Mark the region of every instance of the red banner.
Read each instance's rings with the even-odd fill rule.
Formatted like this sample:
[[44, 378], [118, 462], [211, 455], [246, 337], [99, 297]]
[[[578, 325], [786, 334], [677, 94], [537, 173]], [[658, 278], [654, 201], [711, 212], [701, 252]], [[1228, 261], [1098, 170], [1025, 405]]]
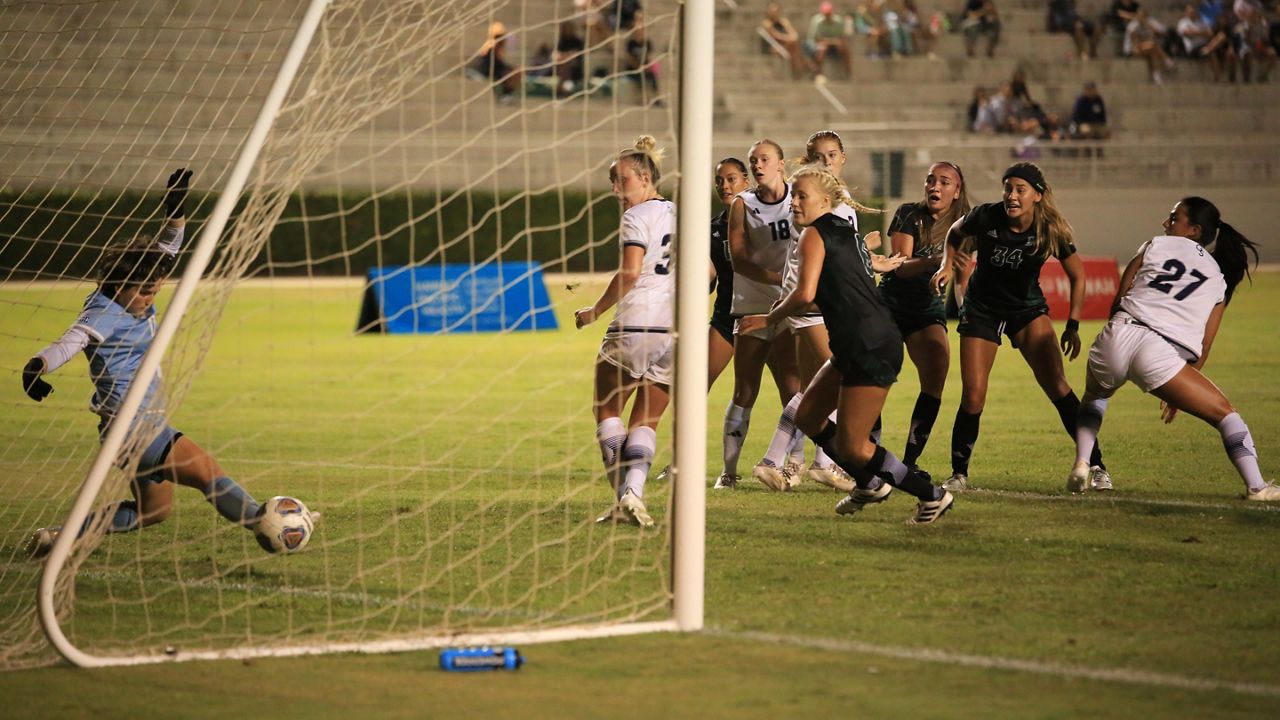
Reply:
[[[1081, 256], [1085, 271], [1085, 298], [1080, 320], [1107, 319], [1118, 287], [1119, 276], [1117, 264], [1113, 258], [1097, 256]], [[1070, 303], [1070, 283], [1058, 260], [1051, 257], [1043, 266], [1040, 275], [1040, 285], [1049, 305], [1051, 318], [1064, 321], [1068, 316]]]

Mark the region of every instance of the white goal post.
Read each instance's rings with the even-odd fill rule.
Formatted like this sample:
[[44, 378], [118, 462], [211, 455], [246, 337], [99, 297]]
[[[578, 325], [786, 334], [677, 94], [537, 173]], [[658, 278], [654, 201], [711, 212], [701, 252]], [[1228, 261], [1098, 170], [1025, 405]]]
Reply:
[[[432, 419], [403, 433], [420, 459], [376, 466], [363, 449], [351, 449], [347, 467], [389, 498], [357, 488], [351, 511], [342, 506], [333, 467], [310, 471], [324, 478], [310, 491], [326, 498], [322, 542], [303, 571], [287, 567], [294, 557], [272, 558], [264, 571], [250, 548], [235, 556], [237, 530], [216, 524], [207, 508], [184, 508], [166, 523], [162, 542], [184, 535], [189, 521], [200, 533], [163, 552], [142, 541], [114, 547], [91, 577], [107, 591], [89, 600], [100, 616], [83, 622], [83, 635], [112, 637], [83, 646], [64, 628], [76, 618], [77, 574], [105, 542], [104, 529], [59, 534], [39, 574], [35, 612], [53, 650], [75, 666], [94, 667], [202, 659], [413, 650], [452, 644], [524, 643], [702, 629], [704, 605], [708, 228], [711, 215], [714, 0], [675, 1], [644, 18], [679, 88], [666, 105], [649, 97], [648, 79], [623, 66], [617, 48], [626, 35], [596, 41], [587, 25], [584, 80], [568, 98], [554, 73], [550, 98], [532, 99], [548, 83], [522, 76], [523, 87], [507, 94], [501, 78], [462, 80], [471, 52], [448, 59], [462, 32], [437, 31], [416, 56], [394, 51], [416, 29], [442, 19], [492, 29], [504, 15], [514, 37], [543, 38], [574, 14], [548, 20], [533, 9], [493, 0], [452, 9], [449, 0], [309, 0], [253, 123], [211, 191], [217, 202], [202, 217], [173, 295], [162, 302], [154, 339], [61, 524], [78, 529], [106, 497], [128, 486], [124, 468], [137, 468], [139, 448], [130, 448], [129, 428], [155, 377], [176, 377], [170, 407], [180, 407], [204, 362], [223, 309], [281, 221], [307, 227], [337, 214], [344, 234], [358, 211], [405, 191], [411, 221], [435, 225], [442, 246], [409, 263], [430, 266], [467, 243], [476, 264], [520, 256], [522, 242], [534, 229], [502, 228], [506, 210], [523, 205], [526, 217], [548, 196], [559, 198], [562, 219], [545, 233], [561, 235], [559, 263], [567, 270], [586, 252], [591, 276], [613, 271], [592, 254], [616, 242], [616, 229], [597, 222], [601, 147], [622, 148], [630, 131], [665, 113], [674, 120], [666, 141], [678, 155], [677, 369], [667, 429], [674, 473], [661, 542], [625, 530], [596, 531], [577, 505], [596, 498], [603, 474], [584, 482], [582, 458], [548, 462], [533, 490], [513, 480], [476, 500], [474, 484], [502, 469], [428, 456]], [[438, 207], [415, 209], [412, 184], [440, 168], [419, 171], [406, 161], [406, 177], [351, 208], [343, 205], [350, 170], [369, 158], [350, 160], [334, 149], [354, 133], [376, 137], [388, 117], [404, 132], [389, 145], [405, 155], [427, 146], [467, 173], [466, 191], [435, 191]], [[40, 318], [63, 311], [69, 286], [83, 292], [84, 276], [44, 265], [27, 279], [0, 276], [0, 305], [31, 306]], [[564, 117], [576, 117], [565, 141], [594, 154], [580, 171], [555, 165], [551, 181], [539, 176], [546, 155], [515, 162], [518, 190], [504, 185], [513, 163], [502, 153], [532, 153], [542, 137], [555, 138]], [[311, 282], [323, 262], [355, 263], [371, 243], [381, 258], [390, 236], [419, 238], [411, 226], [375, 230], [371, 240], [343, 237], [342, 256], [307, 257], [304, 276]], [[384, 83], [375, 72], [347, 82], [343, 64], [367, 62], [375, 53], [347, 36], [366, 29], [388, 56], [386, 70], [403, 72]], [[320, 168], [333, 171], [338, 211], [308, 210], [299, 185]], [[16, 630], [0, 642], [0, 668], [48, 663], [50, 656]], [[464, 114], [456, 130], [408, 119], [395, 94], [423, 96], [440, 115]], [[22, 443], [53, 444], [51, 429], [41, 436], [14, 435], [0, 451], [0, 460], [31, 475], [68, 464], [21, 465]], [[443, 207], [465, 201], [468, 211], [492, 190], [494, 206], [461, 231], [448, 230]], [[211, 443], [251, 469], [260, 432]], [[369, 557], [364, 549], [389, 541], [377, 519], [386, 505], [393, 516], [393, 558]], [[576, 410], [546, 424], [574, 432], [577, 446], [588, 444], [578, 431], [586, 404], [578, 397]], [[0, 336], [22, 341], [28, 355], [53, 337], [3, 327]], [[458, 531], [468, 518], [483, 526], [475, 538], [436, 540], [435, 527]], [[520, 426], [514, 443], [540, 455], [541, 429]], [[581, 211], [566, 211], [566, 186], [593, 187]], [[465, 108], [435, 94], [446, 83], [461, 83]], [[508, 138], [515, 133], [523, 149], [483, 148], [485, 137]], [[414, 392], [388, 378], [382, 391], [412, 402]], [[162, 587], [144, 575], [166, 565], [178, 573]], [[530, 405], [539, 412], [566, 404], [541, 393]], [[124, 630], [111, 602], [144, 621]], [[474, 239], [496, 221], [496, 251]], [[572, 233], [584, 224], [590, 230], [586, 250], [574, 247]], [[359, 578], [342, 577], [339, 568], [353, 558]], [[282, 264], [269, 259], [261, 276], [271, 280]], [[208, 615], [192, 607], [211, 597], [217, 606]], [[353, 95], [365, 106], [349, 114], [343, 103]], [[508, 525], [489, 529], [489, 519], [504, 512]], [[214, 637], [187, 643], [185, 637], [210, 629]], [[377, 375], [373, 361], [348, 373]], [[0, 589], [0, 600], [23, 588], [16, 582]], [[32, 205], [24, 187], [11, 207]], [[147, 153], [131, 148], [119, 168]], [[267, 482], [271, 471], [251, 470], [252, 480]], [[324, 340], [313, 340], [317, 357], [330, 351]], [[369, 157], [389, 154], [370, 139]], [[581, 357], [576, 375], [586, 376], [590, 357]], [[172, 614], [183, 632], [161, 627]], [[213, 570], [197, 578], [191, 571], [211, 562]], [[426, 499], [414, 500], [414, 488], [432, 489]], [[18, 241], [0, 239], [0, 251], [13, 250]], [[199, 86], [182, 103], [213, 91]], [[568, 0], [536, 0], [560, 10]], [[304, 206], [298, 220], [288, 213], [294, 202]], [[68, 403], [67, 424], [89, 422], [72, 414]], [[572, 151], [553, 140], [548, 153]], [[494, 420], [496, 436], [514, 431]], [[271, 599], [275, 582], [287, 600]], [[375, 398], [389, 414], [402, 410]], [[455, 479], [441, 491], [439, 476]], [[218, 552], [234, 557], [221, 567]], [[59, 249], [76, 239], [58, 237]], [[23, 509], [23, 523], [38, 511]], [[443, 556], [443, 570], [428, 562]]]

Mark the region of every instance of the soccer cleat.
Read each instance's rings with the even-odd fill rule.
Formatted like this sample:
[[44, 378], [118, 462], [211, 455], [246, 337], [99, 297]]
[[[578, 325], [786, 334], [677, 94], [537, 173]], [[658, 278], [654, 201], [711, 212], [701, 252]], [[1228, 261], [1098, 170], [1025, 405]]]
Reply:
[[716, 490], [731, 489], [736, 489], [736, 488], [742, 477], [735, 474], [722, 473], [717, 479], [712, 488]]
[[40, 558], [46, 556], [52, 548], [60, 532], [60, 528], [54, 527], [48, 528], [40, 528], [35, 531], [29, 539], [25, 547], [27, 554], [34, 558]]
[[817, 483], [846, 493], [852, 492], [855, 486], [852, 480], [838, 466], [823, 467], [815, 464], [810, 466], [807, 472], [808, 477]]
[[1275, 502], [1280, 501], [1280, 488], [1273, 481], [1256, 490], [1249, 490], [1244, 498], [1249, 501], [1268, 502]]
[[762, 463], [755, 466], [753, 470], [753, 476], [767, 487], [772, 490], [781, 492], [790, 490], [790, 485], [787, 478], [782, 469], [766, 463]]
[[655, 478], [655, 482], [661, 482], [669, 480], [672, 478], [671, 465], [668, 464], [659, 472]]
[[782, 474], [786, 476], [788, 484], [792, 487], [796, 487], [804, 477], [804, 460], [797, 462], [794, 460], [787, 460], [782, 466]]
[[1087, 461], [1077, 461], [1069, 475], [1066, 482], [1066, 489], [1073, 494], [1082, 493], [1089, 487], [1090, 475], [1090, 468]]
[[648, 512], [642, 500], [628, 489], [617, 504], [622, 516], [622, 521], [645, 528], [654, 527], [654, 521]]
[[951, 492], [960, 492], [966, 490], [968, 485], [966, 473], [953, 473], [953, 475], [943, 483], [942, 487]]
[[323, 513], [321, 512], [312, 510], [310, 513], [313, 529], [320, 526], [323, 517]]
[[1090, 468], [1090, 485], [1093, 490], [1102, 492], [1114, 490], [1111, 477], [1108, 471], [1099, 466], [1094, 466]]
[[803, 467], [803, 462], [789, 461], [783, 465], [782, 471], [788, 485], [787, 489], [791, 489], [801, 484], [804, 476]]
[[936, 521], [951, 508], [955, 498], [950, 492], [944, 490], [943, 496], [936, 500], [918, 502], [916, 513], [913, 518], [909, 520], [909, 524], [928, 524]]
[[879, 503], [887, 499], [893, 491], [893, 487], [883, 482], [879, 487], [872, 489], [854, 488], [847, 497], [841, 499], [835, 507], [835, 512], [839, 515], [847, 515], [859, 512], [867, 505]]

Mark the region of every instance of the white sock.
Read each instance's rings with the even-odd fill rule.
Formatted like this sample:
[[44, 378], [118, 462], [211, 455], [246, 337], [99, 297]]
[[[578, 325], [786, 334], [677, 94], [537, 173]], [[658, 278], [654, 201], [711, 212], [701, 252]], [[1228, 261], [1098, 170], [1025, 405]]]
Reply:
[[[782, 467], [788, 456], [794, 454], [797, 434], [802, 444], [804, 438], [802, 434], [797, 431], [795, 424], [795, 414], [804, 393], [796, 393], [789, 401], [783, 410], [767, 451], [763, 459], [766, 464], [770, 464], [775, 467]], [[801, 444], [801, 454], [804, 448]]]
[[620, 455], [627, 436], [625, 425], [619, 417], [610, 417], [599, 423], [596, 433], [596, 437], [601, 449], [603, 463], [611, 485], [616, 490], [620, 487], [621, 481]]
[[1221, 435], [1226, 452], [1240, 474], [1249, 490], [1256, 491], [1266, 486], [1258, 465], [1256, 450], [1252, 436], [1246, 424], [1238, 413], [1233, 412], [1224, 418], [1217, 427]]
[[624, 481], [618, 492], [619, 499], [628, 490], [639, 498], [643, 498], [645, 484], [656, 450], [656, 431], [646, 426], [640, 426], [631, 430], [627, 437], [622, 452], [622, 462], [625, 469]]
[[792, 442], [788, 452], [789, 462], [799, 465], [803, 465], [805, 458], [805, 448], [806, 438], [802, 433], [797, 430], [792, 437]]
[[724, 422], [723, 439], [723, 451], [724, 473], [730, 475], [737, 475], [737, 465], [749, 426], [751, 409], [737, 406], [731, 402], [726, 410]]
[[1077, 414], [1076, 442], [1077, 448], [1076, 464], [1089, 461], [1108, 405], [1108, 399], [1095, 397], [1086, 391], [1081, 401]]
[[[835, 461], [819, 446], [815, 442], [815, 456], [814, 465], [821, 467], [829, 468], [836, 465]], [[828, 417], [829, 423], [836, 423], [837, 419], [837, 410], [833, 410]]]

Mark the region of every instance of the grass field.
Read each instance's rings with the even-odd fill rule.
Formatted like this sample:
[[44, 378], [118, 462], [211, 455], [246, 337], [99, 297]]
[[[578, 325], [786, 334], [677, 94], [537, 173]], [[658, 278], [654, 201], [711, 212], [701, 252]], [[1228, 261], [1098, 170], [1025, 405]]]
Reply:
[[[0, 674], [3, 716], [216, 716], [281, 708], [315, 717], [424, 716], [481, 712], [515, 717], [865, 715], [876, 717], [1274, 717], [1280, 714], [1280, 566], [1274, 548], [1280, 512], [1240, 501], [1242, 487], [1214, 431], [1187, 417], [1163, 427], [1156, 402], [1129, 387], [1112, 402], [1101, 437], [1118, 492], [1073, 499], [1062, 490], [1072, 448], [1021, 358], [1006, 348], [997, 362], [968, 492], [936, 527], [907, 527], [913, 504], [898, 498], [849, 520], [830, 512], [838, 496], [810, 485], [783, 496], [751, 484], [707, 497], [707, 632], [527, 646], [528, 666], [518, 673], [459, 675], [435, 671], [435, 653], [202, 663], [92, 671], [55, 667]], [[664, 534], [597, 529], [587, 520], [608, 503], [592, 435], [589, 368], [603, 327], [572, 331], [571, 311], [598, 290], [554, 283], [563, 330], [524, 336], [352, 337], [358, 288], [242, 288], [226, 309], [207, 362], [174, 420], [260, 497], [290, 491], [327, 512], [317, 548], [298, 557], [262, 559], [186, 490], [174, 519], [146, 532], [110, 538], [91, 557], [73, 635], [165, 642], [167, 623], [194, 625], [205, 603], [219, 609], [203, 630], [225, 644], [252, 625], [256, 638], [326, 632], [345, 637], [431, 624], [500, 624], [519, 608], [540, 618], [662, 618], [668, 546]], [[53, 380], [58, 393], [38, 407], [19, 394], [16, 368], [73, 318], [78, 300], [69, 291], [1, 291], [0, 366], [12, 369], [0, 396], [0, 467], [9, 499], [2, 510], [5, 588], [33, 580], [36, 568], [14, 552], [31, 525], [56, 521], [96, 444], [82, 359]], [[1280, 274], [1260, 274], [1231, 307], [1207, 370], [1250, 423], [1266, 477], [1279, 474], [1280, 344], [1271, 313], [1280, 303]], [[886, 442], [900, 451], [916, 387], [909, 366], [886, 407]], [[944, 477], [959, 374], [956, 367], [924, 466]], [[767, 389], [755, 410], [744, 470], [762, 453], [779, 406]], [[727, 376], [710, 393], [709, 478], [718, 473], [719, 421], [730, 390]], [[361, 580], [329, 588], [345, 599], [270, 594], [271, 587], [319, 587], [352, 566]], [[223, 579], [212, 588], [147, 582], [151, 575]], [[661, 515], [670, 488], [652, 486], [650, 505]], [[1084, 359], [1068, 366], [1073, 387], [1083, 387]], [[337, 456], [351, 460], [339, 466], [307, 461]], [[450, 568], [446, 589], [427, 583]], [[1091, 340], [1100, 324], [1085, 323], [1081, 336]], [[537, 534], [558, 527], [563, 541]], [[34, 301], [51, 310], [23, 312]]]

